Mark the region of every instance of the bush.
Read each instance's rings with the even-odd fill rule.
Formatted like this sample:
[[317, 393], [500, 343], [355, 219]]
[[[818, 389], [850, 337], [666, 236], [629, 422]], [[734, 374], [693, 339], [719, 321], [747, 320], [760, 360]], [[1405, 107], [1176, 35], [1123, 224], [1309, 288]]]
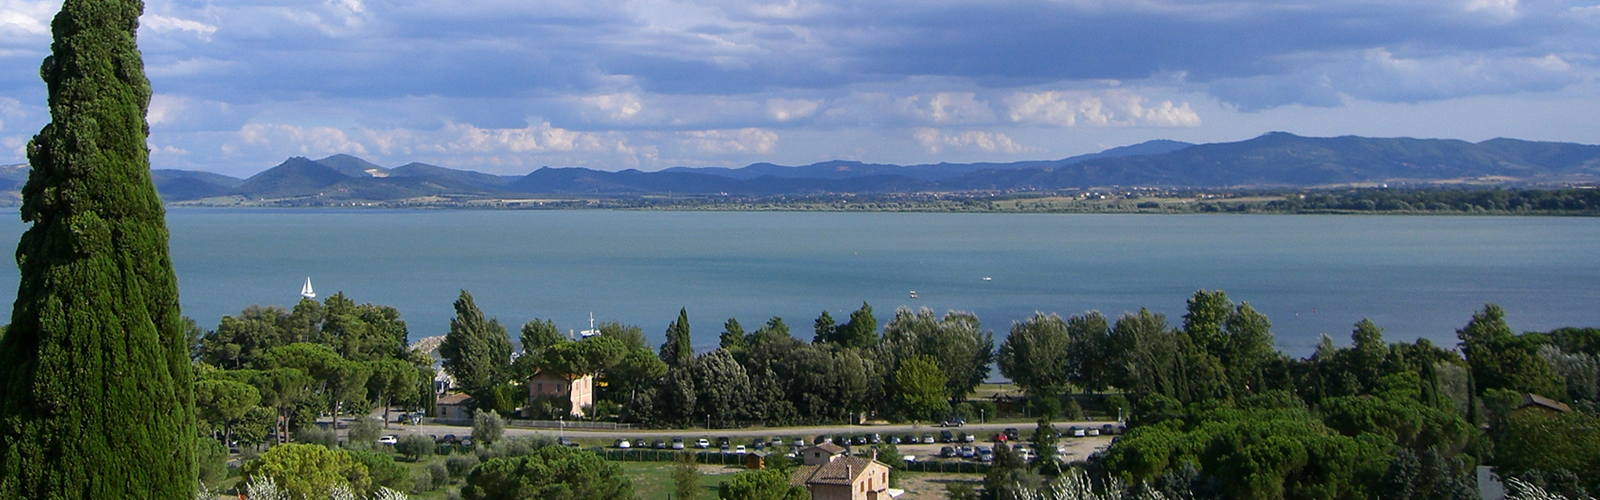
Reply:
[[505, 427], [504, 421], [499, 414], [480, 410], [475, 410], [472, 428], [472, 437], [474, 441], [482, 445], [490, 445], [499, 440], [503, 436]]
[[295, 441], [304, 444], [309, 444], [320, 445], [329, 449], [338, 449], [337, 437], [334, 431], [320, 428], [314, 425], [304, 427], [295, 433]]
[[472, 454], [453, 454], [446, 459], [445, 465], [451, 478], [458, 479], [465, 477], [472, 469], [477, 466], [480, 462], [477, 456]]
[[356, 491], [366, 492], [372, 489], [367, 467], [345, 452], [310, 444], [287, 444], [271, 448], [257, 460], [246, 464], [245, 474], [251, 479], [264, 476], [275, 481], [278, 488], [289, 494], [289, 498], [311, 498], [324, 495], [338, 486], [347, 486]]
[[412, 477], [412, 493], [420, 494], [432, 491], [437, 487], [429, 470], [424, 469], [416, 472]]
[[[1075, 421], [1081, 421], [1085, 419], [1084, 411], [1075, 398], [1069, 398], [1060, 414], [1068, 420]], [[1043, 417], [1042, 413], [1040, 416]]]
[[372, 445], [380, 438], [383, 430], [383, 424], [376, 419], [368, 418], [360, 418], [350, 424], [348, 432], [348, 439], [351, 444], [359, 443], [367, 445]]
[[544, 447], [528, 455], [512, 458], [500, 458], [483, 463], [468, 474], [460, 495], [467, 500], [505, 500], [535, 498], [560, 498], [574, 500], [604, 500], [635, 497], [632, 482], [617, 464], [608, 462], [593, 452], [563, 447]]
[[450, 475], [445, 465], [439, 462], [433, 462], [428, 465], [427, 470], [436, 488], [445, 486], [450, 483]]
[[200, 481], [205, 484], [214, 485], [219, 481], [226, 478], [228, 472], [226, 463], [228, 459], [228, 449], [219, 441], [206, 436], [201, 436], [197, 441], [196, 462]]
[[414, 462], [419, 460], [423, 457], [430, 456], [434, 454], [436, 444], [432, 438], [418, 434], [408, 434], [399, 440], [395, 446], [397, 452], [409, 458]]
[[396, 463], [389, 455], [376, 452], [351, 450], [347, 451], [353, 460], [366, 466], [374, 487], [382, 486], [398, 491], [405, 491], [410, 486], [407, 482], [410, 478], [405, 468]]

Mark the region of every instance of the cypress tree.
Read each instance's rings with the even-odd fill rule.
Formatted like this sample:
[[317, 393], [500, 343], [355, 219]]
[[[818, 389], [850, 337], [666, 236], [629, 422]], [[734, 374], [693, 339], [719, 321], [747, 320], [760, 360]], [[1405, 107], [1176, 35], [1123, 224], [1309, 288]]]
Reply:
[[509, 377], [512, 350], [509, 335], [497, 319], [486, 319], [469, 292], [463, 290], [454, 305], [457, 315], [450, 323], [450, 329], [439, 349], [443, 367], [464, 391], [478, 397], [487, 390], [506, 381]]
[[150, 179], [145, 120], [150, 92], [134, 37], [143, 4], [136, 0], [67, 0], [53, 22], [52, 54], [42, 65], [52, 120], [27, 146], [31, 170], [23, 191], [22, 219], [32, 225], [19, 240], [16, 255], [21, 277], [9, 332], [0, 344], [0, 498], [76, 498], [193, 499], [196, 490], [194, 409], [192, 379], [161, 202]]
[[679, 318], [671, 323], [665, 333], [665, 343], [660, 347], [659, 355], [663, 362], [674, 368], [684, 366], [694, 359], [694, 352], [692, 346], [688, 320], [685, 308], [681, 308]]

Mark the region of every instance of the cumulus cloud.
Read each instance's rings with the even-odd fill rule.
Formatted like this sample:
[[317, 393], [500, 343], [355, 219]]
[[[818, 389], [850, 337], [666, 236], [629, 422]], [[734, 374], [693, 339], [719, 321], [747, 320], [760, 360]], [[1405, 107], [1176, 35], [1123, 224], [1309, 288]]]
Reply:
[[[246, 145], [257, 146], [270, 146], [274, 149], [292, 151], [300, 155], [316, 155], [342, 153], [364, 154], [368, 151], [361, 143], [351, 140], [343, 130], [329, 127], [313, 127], [307, 128], [293, 125], [252, 123], [244, 126], [238, 133], [238, 140]], [[224, 145], [224, 151], [240, 147], [236, 144]]]
[[680, 133], [683, 143], [702, 153], [716, 155], [739, 154], [766, 154], [772, 152], [780, 137], [773, 131], [757, 128], [745, 128], [736, 130], [712, 130], [688, 131]]
[[972, 130], [949, 134], [944, 133], [937, 129], [931, 128], [918, 128], [913, 130], [913, 137], [930, 153], [941, 153], [948, 149], [969, 150], [974, 150], [986, 152], [1017, 153], [1029, 150], [1003, 134]]
[[918, 95], [902, 98], [898, 103], [904, 111], [922, 121], [938, 124], [978, 123], [992, 122], [994, 118], [993, 110], [985, 103], [978, 100], [974, 92], [942, 92], [929, 95]]
[[147, 13], [141, 17], [141, 26], [157, 33], [164, 33], [178, 31], [192, 32], [199, 38], [206, 41], [210, 41], [213, 34], [217, 31], [217, 27], [196, 21]]
[[0, 36], [9, 37], [13, 36], [34, 37], [41, 35], [48, 35], [50, 31], [49, 22], [60, 6], [59, 2], [46, 1], [0, 0]]
[[823, 101], [817, 100], [772, 98], [767, 100], [767, 110], [772, 119], [780, 122], [784, 122], [812, 116], [816, 112]]
[[619, 93], [584, 97], [578, 99], [585, 105], [600, 111], [604, 113], [614, 120], [623, 120], [631, 118], [638, 114], [643, 108], [643, 102], [637, 94], [631, 93]]
[[1106, 92], [1100, 93], [1047, 91], [1043, 92], [1017, 92], [1006, 98], [1005, 102], [1009, 108], [1008, 117], [1013, 122], [1035, 123], [1069, 127], [1081, 124], [1095, 126], [1133, 126], [1194, 127], [1201, 125], [1201, 119], [1188, 103], [1175, 104], [1170, 101], [1164, 101], [1151, 107], [1147, 106], [1145, 97], [1126, 92]]

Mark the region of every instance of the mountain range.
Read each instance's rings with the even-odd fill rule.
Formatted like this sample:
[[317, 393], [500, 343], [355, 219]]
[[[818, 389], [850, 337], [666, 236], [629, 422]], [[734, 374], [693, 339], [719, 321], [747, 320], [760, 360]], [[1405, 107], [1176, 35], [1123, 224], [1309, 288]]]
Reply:
[[[1202, 144], [1157, 140], [1064, 159], [1002, 163], [891, 165], [838, 160], [794, 167], [759, 163], [740, 168], [676, 167], [654, 172], [544, 167], [522, 176], [501, 176], [418, 163], [386, 168], [353, 156], [340, 154], [317, 160], [296, 156], [244, 180], [203, 171], [153, 170], [151, 176], [166, 201], [186, 201], [228, 196], [252, 200], [347, 201], [393, 201], [425, 197], [486, 198], [537, 195], [578, 196], [621, 196], [657, 194], [760, 196], [841, 193], [887, 193], [1042, 190], [1126, 186], [1185, 188], [1291, 188], [1377, 183], [1430, 185], [1463, 182], [1510, 184], [1592, 183], [1600, 180], [1600, 145], [1496, 139], [1475, 143], [1457, 140], [1353, 137], [1315, 138], [1277, 132], [1239, 142]], [[13, 199], [28, 175], [26, 165], [0, 166], [0, 192]]]

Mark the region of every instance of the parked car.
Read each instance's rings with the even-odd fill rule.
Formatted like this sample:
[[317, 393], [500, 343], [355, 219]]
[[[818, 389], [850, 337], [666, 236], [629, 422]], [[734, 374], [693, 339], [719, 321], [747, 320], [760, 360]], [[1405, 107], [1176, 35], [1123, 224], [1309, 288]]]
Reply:
[[657, 439], [652, 444], [653, 448], [658, 449], [667, 449], [667, 444], [665, 440]]
[[564, 436], [558, 438], [558, 445], [562, 446], [575, 447], [579, 446], [579, 444], [571, 439]]
[[699, 449], [707, 449], [710, 447], [710, 443], [706, 438], [701, 438], [696, 441], [695, 447]]
[[614, 446], [619, 449], [631, 449], [632, 445], [631, 441], [627, 439], [619, 439], [615, 441]]
[[448, 434], [441, 438], [436, 442], [446, 444], [460, 444], [460, 439], [456, 436], [452, 434]]
[[829, 435], [820, 435], [815, 437], [811, 444], [816, 445], [820, 445], [826, 442], [830, 442], [832, 439]]
[[897, 445], [902, 443], [902, 441], [900, 437], [891, 435], [888, 439], [891, 444], [895, 444]]
[[1077, 437], [1079, 438], [1084, 437], [1087, 435], [1086, 431], [1082, 428], [1075, 426], [1069, 428], [1069, 435], [1072, 437]]
[[649, 445], [648, 441], [644, 439], [636, 439], [634, 442], [634, 447], [642, 449], [647, 448]]
[[963, 458], [973, 458], [976, 454], [974, 447], [970, 446], [962, 446], [957, 448], [956, 452], [958, 457]]
[[879, 433], [875, 433], [868, 436], [868, 442], [871, 444], [882, 444], [882, 439]]
[[1020, 439], [1019, 429], [1015, 428], [1007, 428], [1003, 431], [1009, 441], [1016, 441]]
[[1113, 435], [1117, 434], [1118, 429], [1111, 424], [1106, 424], [1100, 427], [1101, 435]]
[[717, 448], [728, 448], [731, 443], [731, 439], [726, 436], [716, 438]]
[[932, 434], [925, 434], [922, 438], [921, 442], [925, 444], [933, 444], [937, 442]]
[[867, 437], [864, 435], [858, 435], [851, 438], [851, 444], [856, 445], [867, 445]]
[[996, 442], [1003, 443], [1008, 439], [1005, 433], [1001, 432], [996, 434], [991, 440]]
[[745, 454], [748, 452], [746, 446], [742, 445], [738, 445], [734, 450], [735, 453], [740, 454]]
[[976, 454], [978, 459], [984, 462], [993, 462], [993, 453], [992, 449], [986, 446], [978, 447]]
[[1087, 436], [1100, 436], [1100, 430], [1092, 427], [1085, 430]]
[[940, 451], [940, 456], [944, 458], [952, 458], [956, 456], [956, 451], [954, 447], [948, 446], [943, 446]]
[[473, 439], [469, 436], [461, 438], [460, 445], [466, 447], [473, 447]]
[[963, 432], [958, 434], [959, 441], [967, 443], [971, 443], [975, 442], [976, 436], [968, 433]]
[[673, 437], [671, 440], [671, 449], [676, 450], [682, 450], [685, 448], [684, 439], [681, 437]]
[[398, 437], [394, 435], [386, 435], [382, 437], [376, 442], [385, 445], [394, 445], [398, 443]]
[[794, 447], [803, 447], [806, 445], [806, 441], [802, 438], [798, 438], [798, 437], [793, 440], [792, 445]]

